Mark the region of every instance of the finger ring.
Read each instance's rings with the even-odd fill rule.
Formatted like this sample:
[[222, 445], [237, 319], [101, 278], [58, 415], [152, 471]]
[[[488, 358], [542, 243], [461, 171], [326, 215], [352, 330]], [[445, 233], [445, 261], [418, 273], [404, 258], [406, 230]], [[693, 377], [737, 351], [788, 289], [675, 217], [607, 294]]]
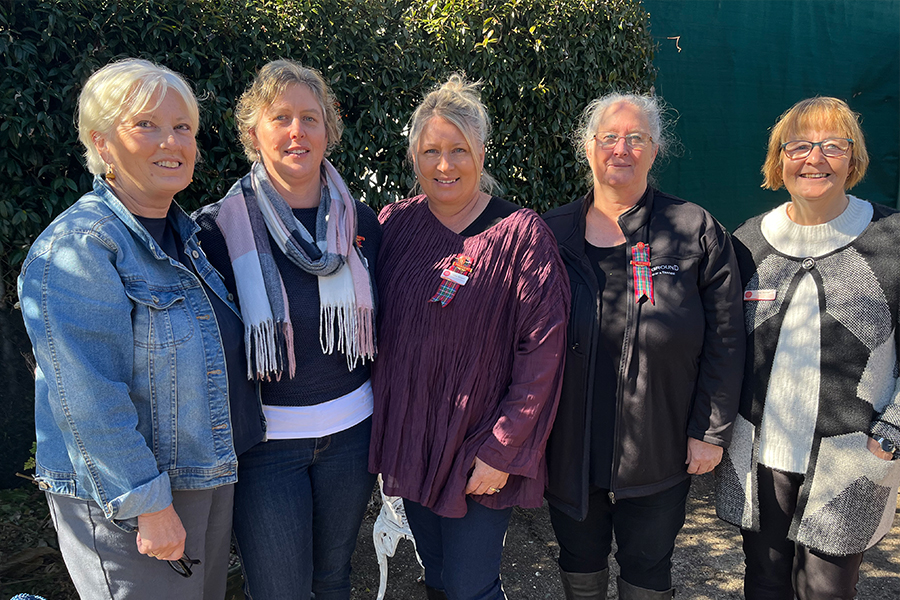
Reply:
[[494, 487], [490, 487], [489, 490], [494, 493], [497, 493], [501, 491], [500, 489]]

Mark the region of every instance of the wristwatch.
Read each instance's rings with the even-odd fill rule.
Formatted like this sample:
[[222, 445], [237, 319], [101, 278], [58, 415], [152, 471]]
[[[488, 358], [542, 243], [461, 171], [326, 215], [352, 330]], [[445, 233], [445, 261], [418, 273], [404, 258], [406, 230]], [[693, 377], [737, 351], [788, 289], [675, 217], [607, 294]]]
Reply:
[[892, 460], [900, 459], [900, 448], [890, 440], [882, 436], [878, 436], [873, 438], [880, 446], [883, 451], [892, 455]]

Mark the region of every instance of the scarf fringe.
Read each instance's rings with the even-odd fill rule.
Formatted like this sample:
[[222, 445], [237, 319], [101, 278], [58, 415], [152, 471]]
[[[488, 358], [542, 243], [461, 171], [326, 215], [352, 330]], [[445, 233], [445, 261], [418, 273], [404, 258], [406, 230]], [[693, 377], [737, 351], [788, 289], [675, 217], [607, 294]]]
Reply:
[[332, 354], [336, 349], [347, 357], [348, 370], [352, 371], [360, 360], [364, 363], [373, 360], [375, 356], [375, 315], [373, 309], [345, 303], [340, 305], [322, 305], [320, 309], [320, 344], [324, 354]]
[[287, 355], [288, 374], [291, 379], [295, 376], [296, 370], [296, 358], [294, 348], [294, 333], [293, 328], [290, 322], [282, 322], [281, 325], [284, 337], [284, 344], [283, 348]]
[[286, 366], [290, 378], [294, 377], [296, 369], [296, 361], [294, 353], [293, 329], [290, 324], [283, 321], [275, 322], [270, 319], [258, 324], [247, 327], [245, 333], [245, 343], [247, 347], [248, 366], [247, 377], [252, 380], [256, 379], [260, 380], [271, 381], [273, 377], [278, 382]]

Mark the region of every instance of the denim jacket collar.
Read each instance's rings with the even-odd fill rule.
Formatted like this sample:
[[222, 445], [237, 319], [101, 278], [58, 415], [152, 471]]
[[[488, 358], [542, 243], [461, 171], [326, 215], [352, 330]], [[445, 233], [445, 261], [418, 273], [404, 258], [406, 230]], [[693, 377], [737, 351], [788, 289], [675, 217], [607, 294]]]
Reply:
[[[138, 220], [117, 197], [105, 179], [99, 175], [95, 175], [93, 183], [94, 192], [110, 209], [147, 247], [158, 260], [170, 260], [170, 258]], [[184, 245], [184, 250], [188, 250], [189, 242], [200, 228], [178, 204], [173, 200], [168, 211], [168, 217], [171, 221]]]

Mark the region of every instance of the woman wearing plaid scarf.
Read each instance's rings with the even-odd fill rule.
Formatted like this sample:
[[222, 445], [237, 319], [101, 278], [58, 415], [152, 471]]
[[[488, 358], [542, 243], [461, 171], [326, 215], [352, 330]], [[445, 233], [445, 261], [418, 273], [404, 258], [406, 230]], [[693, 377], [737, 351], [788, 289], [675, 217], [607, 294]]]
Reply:
[[[350, 593], [350, 561], [375, 478], [366, 471], [373, 401], [368, 362], [375, 356], [374, 297], [371, 280], [382, 232], [373, 211], [351, 197], [343, 180], [326, 157], [341, 139], [342, 126], [332, 91], [318, 72], [286, 59], [265, 64], [239, 101], [235, 114], [246, 155], [253, 165], [222, 199], [195, 214], [204, 248], [240, 306], [247, 343], [247, 377], [259, 381], [267, 438], [241, 455], [235, 492], [234, 532], [245, 578], [245, 596], [254, 599], [348, 600]], [[236, 430], [250, 419], [234, 420]]]
[[655, 159], [669, 145], [657, 97], [612, 93], [594, 101], [586, 110], [575, 142], [591, 168], [593, 189], [579, 200], [549, 212], [545, 218], [555, 235], [571, 281], [572, 303], [563, 389], [558, 414], [547, 447], [549, 478], [547, 493], [552, 521], [560, 546], [560, 571], [567, 599], [606, 599], [613, 532], [617, 540], [618, 592], [621, 600], [654, 600], [672, 597], [671, 562], [675, 539], [683, 524], [691, 474], [707, 473], [717, 465], [729, 441], [739, 395], [744, 349], [740, 281], [731, 241], [722, 226], [704, 209], [649, 187], [647, 178]]

